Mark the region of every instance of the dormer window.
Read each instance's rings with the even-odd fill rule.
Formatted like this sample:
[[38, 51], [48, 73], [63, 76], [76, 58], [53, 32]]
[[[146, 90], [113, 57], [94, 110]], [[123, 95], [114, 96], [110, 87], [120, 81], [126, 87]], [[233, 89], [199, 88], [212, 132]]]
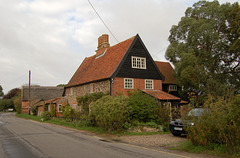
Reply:
[[132, 56], [132, 68], [142, 69], [146, 69], [146, 58], [140, 57], [138, 57]]

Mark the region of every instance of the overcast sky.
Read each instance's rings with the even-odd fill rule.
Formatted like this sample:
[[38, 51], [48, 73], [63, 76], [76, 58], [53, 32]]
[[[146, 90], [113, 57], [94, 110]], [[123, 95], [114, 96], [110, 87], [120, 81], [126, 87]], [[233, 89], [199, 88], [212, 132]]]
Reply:
[[[67, 84], [70, 79], [85, 57], [94, 55], [97, 47], [97, 38], [103, 34], [107, 33], [110, 37], [110, 45], [116, 44], [117, 42], [108, 31], [96, 14], [87, 0], [0, 0], [0, 18], [1, 22], [0, 29], [0, 84], [3, 88], [5, 94], [10, 90], [28, 83], [28, 71], [31, 70], [32, 74], [32, 83], [44, 86], [55, 86], [59, 84]], [[173, 25], [177, 24], [187, 8], [198, 0], [89, 0], [110, 29], [118, 41], [123, 41], [137, 34], [139, 34], [154, 60], [165, 61], [164, 55], [168, 44], [169, 31]], [[238, 0], [220, 0], [220, 3], [231, 2], [235, 2]]]

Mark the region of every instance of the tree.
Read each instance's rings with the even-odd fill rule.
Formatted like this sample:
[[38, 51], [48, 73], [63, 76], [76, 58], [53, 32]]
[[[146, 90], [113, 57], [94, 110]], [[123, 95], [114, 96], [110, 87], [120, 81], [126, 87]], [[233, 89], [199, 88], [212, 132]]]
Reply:
[[16, 113], [21, 113], [21, 90], [19, 88], [15, 88], [11, 90], [5, 95], [4, 94], [2, 101], [1, 99], [0, 107], [1, 105], [0, 110], [5, 110], [9, 108], [12, 108], [16, 110], [18, 112]]
[[21, 100], [21, 95], [19, 92], [17, 96], [16, 94], [16, 96], [12, 98], [14, 105], [14, 107], [17, 113], [21, 113], [21, 103], [22, 105]]
[[185, 15], [177, 25], [172, 26], [169, 38], [170, 44], [166, 52], [165, 57], [172, 62], [175, 67], [175, 75], [178, 85], [182, 87], [183, 93], [189, 92], [195, 92], [195, 94], [205, 96], [208, 94], [217, 95], [222, 95], [227, 86], [239, 91], [240, 85], [240, 47], [240, 8], [238, 3], [232, 4], [228, 3], [220, 5], [216, 0], [212, 2], [200, 1], [194, 4], [186, 10]]
[[0, 84], [0, 97], [2, 97], [4, 95], [2, 86]]
[[65, 87], [67, 85], [65, 84], [59, 84], [55, 87]]
[[0, 102], [0, 111], [2, 111], [6, 110], [10, 108], [14, 108], [13, 100], [11, 99], [1, 99]]
[[7, 94], [3, 96], [3, 99], [10, 99], [14, 97], [19, 94], [20, 94], [21, 90], [19, 88], [15, 88], [11, 90], [7, 93]]

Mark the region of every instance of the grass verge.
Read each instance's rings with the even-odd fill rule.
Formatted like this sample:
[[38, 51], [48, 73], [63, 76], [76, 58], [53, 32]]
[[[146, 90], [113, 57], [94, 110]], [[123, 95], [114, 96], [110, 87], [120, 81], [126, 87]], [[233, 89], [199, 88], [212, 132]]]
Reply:
[[[88, 131], [99, 134], [104, 133], [107, 131], [103, 129], [98, 127], [93, 127], [81, 126], [79, 122], [71, 122], [71, 121], [59, 118], [53, 118], [55, 119], [51, 119], [46, 121], [45, 120], [44, 123], [49, 123], [63, 126], [73, 128], [75, 129]], [[17, 114], [15, 115], [22, 118], [34, 120], [39, 122], [43, 122], [43, 121], [42, 121], [40, 116], [36, 116], [27, 114]]]
[[[108, 131], [102, 128], [98, 127], [94, 127], [86, 125], [79, 121], [77, 121], [71, 122], [73, 121], [66, 119], [68, 120], [61, 118], [52, 118], [52, 119], [45, 121], [44, 122], [54, 124], [59, 125], [76, 129], [81, 130], [92, 132], [98, 134], [107, 134], [119, 136], [130, 135], [128, 136], [139, 135], [146, 135], [163, 134], [167, 134], [170, 132], [136, 132], [118, 131]], [[39, 122], [43, 122], [44, 121], [42, 121], [40, 116], [36, 116], [27, 114], [16, 114], [16, 116], [23, 118], [34, 120]]]
[[178, 150], [185, 151], [191, 153], [203, 153], [212, 155], [228, 157], [235, 158], [240, 157], [240, 153], [236, 154], [228, 153], [226, 149], [225, 145], [219, 144], [213, 144], [207, 147], [201, 146], [199, 146], [193, 145], [191, 141], [189, 140], [186, 141], [181, 143], [179, 146], [170, 148], [170, 149], [174, 150]]

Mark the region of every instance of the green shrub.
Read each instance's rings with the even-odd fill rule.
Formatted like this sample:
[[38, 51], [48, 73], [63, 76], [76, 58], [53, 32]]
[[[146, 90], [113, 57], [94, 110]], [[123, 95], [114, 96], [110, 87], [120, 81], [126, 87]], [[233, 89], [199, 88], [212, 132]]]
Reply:
[[38, 106], [31, 106], [31, 110], [34, 116], [35, 114], [35, 117], [38, 113]]
[[51, 119], [50, 113], [48, 111], [44, 111], [41, 115], [41, 119], [42, 121], [46, 121]]
[[158, 116], [158, 108], [157, 101], [152, 97], [146, 94], [141, 91], [139, 91], [132, 94], [130, 94], [129, 99], [129, 106], [132, 108], [131, 119], [136, 120], [140, 122], [150, 122], [153, 120], [157, 120]]
[[48, 105], [46, 104], [44, 104], [44, 111], [48, 111]]
[[56, 116], [56, 112], [54, 104], [50, 104], [50, 116], [52, 117]]
[[89, 107], [90, 103], [96, 101], [102, 97], [106, 95], [109, 95], [101, 92], [98, 93], [97, 93], [85, 94], [87, 95], [77, 97], [78, 106], [79, 104], [81, 107], [81, 113], [86, 116], [89, 114]]
[[14, 96], [13, 103], [14, 101], [14, 106], [17, 113], [18, 114], [22, 113], [21, 112], [21, 103], [22, 105], [21, 100], [21, 96], [19, 95], [15, 97]]
[[12, 99], [1, 99], [0, 102], [0, 111], [3, 111], [8, 109], [9, 108], [14, 108], [14, 104]]
[[78, 118], [78, 114], [75, 110], [70, 107], [70, 105], [65, 105], [67, 106], [63, 106], [63, 116], [65, 119], [70, 118], [73, 122], [73, 120]]
[[109, 96], [107, 95], [92, 103], [91, 106], [91, 111], [90, 116], [92, 123], [100, 127], [102, 127], [108, 130], [122, 130], [128, 121], [129, 115], [131, 112], [131, 108], [129, 108], [128, 103], [128, 97], [124, 96], [119, 96], [115, 97]]
[[165, 122], [169, 123], [170, 121], [170, 104], [166, 103], [167, 104], [163, 104], [159, 103], [158, 106], [158, 123], [164, 125], [164, 123], [167, 123]]
[[194, 145], [199, 145], [206, 146], [211, 148], [211, 144], [221, 144], [225, 145], [228, 152], [235, 153], [240, 152], [240, 100], [240, 96], [232, 97], [228, 97], [218, 97], [217, 98], [209, 97], [207, 101], [204, 103], [204, 107], [208, 109], [207, 113], [199, 118], [194, 126], [188, 127], [188, 136], [191, 140]]

